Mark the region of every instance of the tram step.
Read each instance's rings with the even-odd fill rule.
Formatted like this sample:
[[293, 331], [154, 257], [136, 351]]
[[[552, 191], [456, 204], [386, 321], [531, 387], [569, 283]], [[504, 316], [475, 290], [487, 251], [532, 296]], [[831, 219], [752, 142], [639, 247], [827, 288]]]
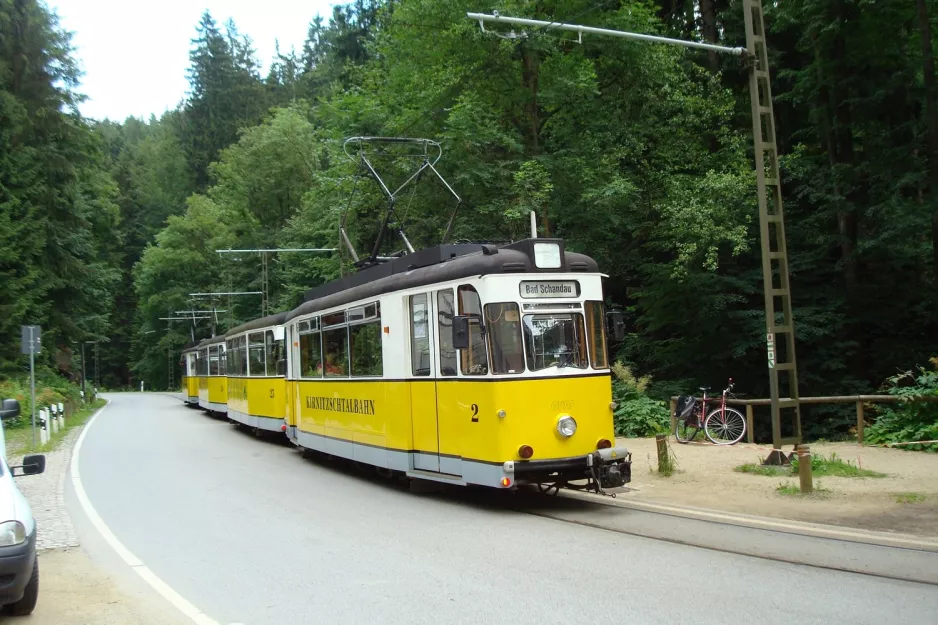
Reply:
[[416, 478], [453, 484], [460, 485], [466, 485], [466, 483], [461, 476], [459, 476], [417, 469], [406, 471], [408, 477]]

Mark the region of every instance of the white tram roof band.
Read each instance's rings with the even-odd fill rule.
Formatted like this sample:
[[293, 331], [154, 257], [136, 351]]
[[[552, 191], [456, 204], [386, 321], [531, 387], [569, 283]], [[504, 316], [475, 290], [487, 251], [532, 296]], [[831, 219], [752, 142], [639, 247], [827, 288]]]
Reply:
[[[297, 317], [394, 292], [466, 278], [488, 275], [586, 273], [598, 273], [598, 266], [595, 260], [583, 254], [564, 251], [563, 241], [558, 239], [527, 239], [500, 247], [484, 245], [439, 246], [399, 258], [332, 282], [307, 292], [307, 301], [286, 315], [285, 323]], [[560, 247], [561, 267], [537, 268], [534, 258], [534, 243], [557, 243]], [[448, 257], [449, 248], [459, 248], [452, 257]], [[473, 246], [477, 251], [469, 251]]]

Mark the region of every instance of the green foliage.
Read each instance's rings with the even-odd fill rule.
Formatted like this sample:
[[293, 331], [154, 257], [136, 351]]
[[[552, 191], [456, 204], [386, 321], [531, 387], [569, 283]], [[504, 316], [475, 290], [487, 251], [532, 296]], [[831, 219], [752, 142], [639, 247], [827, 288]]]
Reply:
[[772, 477], [791, 474], [792, 472], [790, 467], [773, 466], [753, 463], [746, 463], [735, 467], [733, 471], [744, 473]]
[[652, 399], [645, 394], [651, 378], [647, 376], [636, 378], [630, 367], [618, 362], [612, 365], [613, 377], [613, 398], [617, 405], [614, 414], [614, 423], [616, 436], [643, 437], [668, 432], [670, 421], [669, 411], [665, 402]]
[[[829, 458], [819, 455], [812, 455], [811, 459], [812, 473], [813, 477], [822, 477], [827, 476], [842, 477], [879, 478], [886, 477], [886, 474], [866, 469], [860, 468], [849, 460], [845, 461], [839, 457], [833, 452]], [[791, 467], [769, 466], [752, 463], [736, 466], [733, 471], [771, 477], [776, 477], [782, 475], [798, 475], [799, 471], [798, 457], [794, 457], [791, 461]]]
[[71, 371], [71, 353], [80, 340], [107, 333], [119, 275], [115, 260], [122, 241], [114, 231], [121, 217], [114, 201], [117, 189], [108, 173], [100, 139], [74, 109], [79, 97], [73, 92], [79, 74], [71, 53], [70, 35], [61, 29], [56, 17], [37, 1], [0, 2], [0, 293], [0, 371], [12, 373], [22, 370], [25, 359], [19, 355], [20, 324], [39, 324], [43, 330], [43, 349], [38, 363]]
[[[80, 387], [70, 382], [49, 368], [43, 367], [36, 370], [36, 401], [37, 411], [53, 404], [63, 403], [69, 411], [76, 409], [81, 404]], [[18, 375], [0, 380], [0, 399], [15, 399], [20, 403], [21, 413], [19, 417], [5, 421], [3, 427], [8, 430], [23, 427], [28, 427], [31, 423], [32, 410], [30, 380], [28, 376]]]
[[[931, 368], [919, 367], [917, 371], [906, 371], [888, 378], [886, 383], [887, 394], [900, 398], [900, 403], [877, 406], [877, 416], [875, 422], [865, 429], [865, 442], [873, 444], [938, 440], [938, 402], [913, 401], [917, 399], [938, 396], [938, 358], [930, 358]], [[901, 445], [900, 449], [938, 452], [938, 443], [927, 444]]]
[[802, 493], [799, 485], [788, 483], [780, 483], [776, 488], [777, 493], [784, 496], [793, 496], [809, 498], [823, 498], [831, 493], [829, 490], [822, 487], [819, 481], [813, 484], [813, 491], [810, 493]]

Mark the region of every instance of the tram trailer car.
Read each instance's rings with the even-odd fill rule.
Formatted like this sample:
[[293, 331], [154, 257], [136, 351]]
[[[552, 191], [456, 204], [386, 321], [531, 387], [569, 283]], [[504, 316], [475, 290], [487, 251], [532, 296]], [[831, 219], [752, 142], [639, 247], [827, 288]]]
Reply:
[[210, 412], [221, 414], [227, 414], [227, 363], [225, 351], [226, 344], [224, 336], [216, 336], [205, 340], [198, 344], [198, 405], [203, 409]]
[[184, 350], [181, 354], [181, 362], [184, 373], [182, 377], [181, 384], [183, 400], [188, 406], [198, 406], [199, 402], [198, 353], [198, 346], [193, 346]]
[[283, 322], [288, 313], [280, 313], [243, 324], [226, 333], [227, 377], [227, 414], [229, 419], [257, 429], [278, 432], [285, 431], [286, 399], [285, 395], [286, 383], [285, 379], [286, 363]]
[[461, 244], [440, 246], [398, 258], [307, 292], [307, 301], [284, 317], [287, 350], [285, 423], [287, 436], [295, 445], [426, 479], [504, 488], [533, 483], [599, 490], [622, 485], [631, 480], [631, 456], [627, 448], [615, 446], [611, 384], [603, 304], [602, 277], [593, 258], [565, 251], [562, 239], [530, 239], [503, 246]]

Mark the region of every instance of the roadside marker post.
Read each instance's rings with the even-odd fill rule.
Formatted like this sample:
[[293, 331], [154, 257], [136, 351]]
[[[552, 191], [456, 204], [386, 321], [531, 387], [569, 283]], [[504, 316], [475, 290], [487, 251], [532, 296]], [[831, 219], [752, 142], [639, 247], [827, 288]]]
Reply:
[[813, 482], [811, 457], [809, 445], [802, 444], [797, 446], [797, 452], [800, 487], [800, 493], [805, 494], [813, 492]]
[[46, 409], [41, 409], [39, 413], [39, 423], [40, 445], [43, 446], [47, 443], [48, 439], [47, 423], [48, 415]]
[[57, 433], [58, 429], [57, 408], [55, 404], [50, 406], [51, 418], [51, 433], [53, 434]]

